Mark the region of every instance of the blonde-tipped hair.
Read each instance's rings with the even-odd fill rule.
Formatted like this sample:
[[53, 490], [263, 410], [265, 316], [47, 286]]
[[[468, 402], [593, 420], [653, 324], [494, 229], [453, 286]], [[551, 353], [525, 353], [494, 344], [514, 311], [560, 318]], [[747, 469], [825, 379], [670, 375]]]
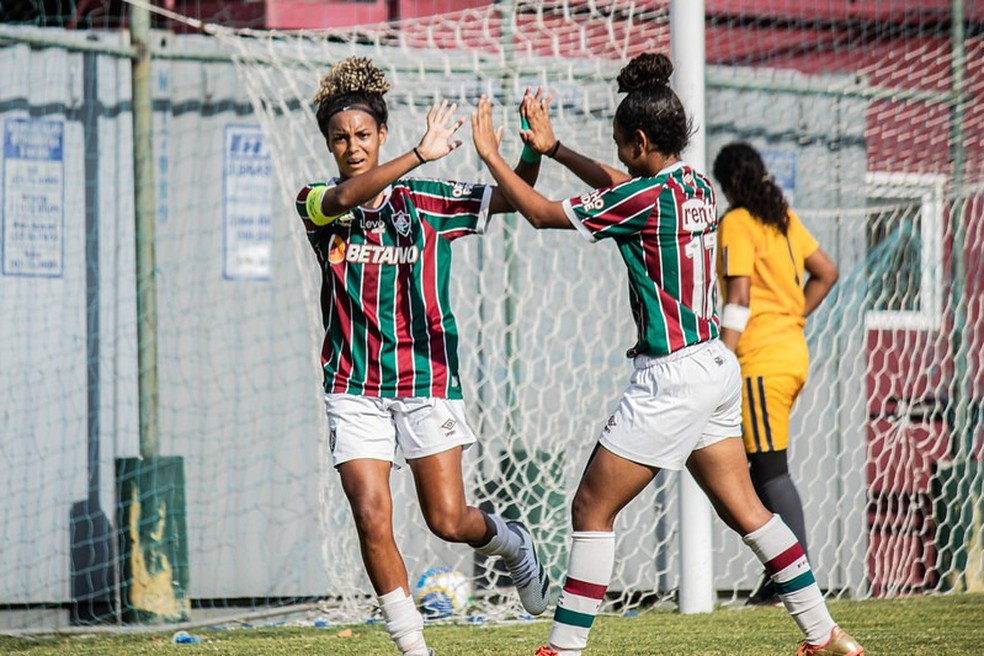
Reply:
[[326, 99], [343, 94], [353, 94], [384, 95], [391, 87], [385, 78], [385, 74], [369, 59], [364, 57], [352, 56], [335, 63], [328, 72], [321, 80], [318, 90], [313, 99], [314, 104], [319, 104]]

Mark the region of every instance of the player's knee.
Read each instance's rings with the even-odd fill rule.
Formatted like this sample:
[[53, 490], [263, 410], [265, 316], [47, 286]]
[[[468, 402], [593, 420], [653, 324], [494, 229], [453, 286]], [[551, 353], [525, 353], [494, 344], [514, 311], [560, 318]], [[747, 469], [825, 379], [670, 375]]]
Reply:
[[464, 522], [460, 514], [454, 512], [446, 514], [432, 513], [424, 518], [431, 532], [437, 537], [448, 542], [463, 542], [467, 541]]
[[714, 504], [718, 517], [730, 528], [740, 535], [747, 535], [771, 520], [772, 514], [763, 504], [757, 495], [753, 495], [728, 507], [723, 504]]
[[392, 532], [392, 523], [389, 505], [368, 497], [352, 501], [351, 506], [353, 517], [358, 533], [366, 539], [377, 539], [383, 537]]
[[571, 504], [571, 518], [573, 530], [578, 531], [610, 531], [614, 523], [614, 515], [605, 511], [589, 491], [582, 488], [575, 495]]
[[463, 498], [442, 497], [438, 499], [431, 499], [421, 505], [421, 510], [429, 530], [437, 537], [447, 542], [467, 542], [468, 518], [468, 507]]
[[584, 530], [580, 527], [586, 516], [589, 509], [589, 505], [586, 499], [578, 492], [572, 500], [570, 510], [572, 525], [575, 530]]

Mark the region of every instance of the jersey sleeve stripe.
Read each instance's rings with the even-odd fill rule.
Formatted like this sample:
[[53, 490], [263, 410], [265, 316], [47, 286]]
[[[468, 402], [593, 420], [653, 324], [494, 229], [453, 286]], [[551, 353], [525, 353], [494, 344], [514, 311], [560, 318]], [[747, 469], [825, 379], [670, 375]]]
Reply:
[[[623, 215], [616, 221], [612, 221], [604, 225], [597, 226], [596, 234], [606, 236], [615, 233], [621, 235], [626, 235], [626, 230], [625, 226], [643, 226], [651, 213], [651, 204], [646, 204], [630, 215]], [[637, 228], [628, 227], [629, 231], [635, 231]], [[593, 217], [585, 223], [587, 223], [598, 217]], [[643, 217], [642, 221], [638, 221], [639, 217]]]
[[620, 224], [628, 222], [637, 217], [642, 213], [651, 210], [655, 200], [659, 195], [660, 187], [642, 187], [606, 208], [603, 214], [598, 217], [603, 219], [612, 218], [608, 223], [615, 224]]
[[485, 234], [492, 215], [489, 210], [492, 196], [494, 190], [494, 186], [485, 186], [478, 211], [476, 230], [478, 234]]
[[571, 199], [566, 199], [562, 201], [562, 207], [565, 214], [570, 222], [585, 239], [591, 243], [596, 243], [598, 240], [592, 233], [582, 222], [579, 218], [571, 203]]

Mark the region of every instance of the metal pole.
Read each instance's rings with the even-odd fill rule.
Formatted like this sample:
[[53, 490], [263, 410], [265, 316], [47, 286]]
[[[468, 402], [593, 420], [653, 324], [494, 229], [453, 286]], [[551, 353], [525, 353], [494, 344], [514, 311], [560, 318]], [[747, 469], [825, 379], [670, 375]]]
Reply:
[[950, 146], [953, 164], [953, 174], [954, 190], [958, 195], [962, 195], [964, 171], [964, 133], [963, 124], [964, 120], [966, 55], [964, 44], [965, 38], [964, 21], [965, 21], [963, 0], [951, 0], [951, 66], [953, 103], [951, 113], [951, 142]]
[[[504, 292], [504, 353], [508, 373], [505, 386], [507, 408], [506, 427], [506, 436], [510, 450], [514, 448], [514, 439], [519, 433], [519, 404], [517, 391], [520, 381], [520, 367], [517, 358], [519, 333], [516, 315], [516, 291], [519, 287], [519, 270], [517, 256], [518, 252], [519, 228], [516, 220], [503, 220], [504, 246], [503, 256], [506, 266], [506, 288]], [[501, 78], [503, 102], [507, 112], [511, 111], [515, 73], [513, 21], [515, 7], [512, 0], [497, 0], [501, 25], [500, 41], [502, 49], [504, 68]]]
[[951, 304], [952, 309], [951, 346], [954, 353], [953, 402], [955, 403], [952, 448], [955, 459], [963, 461], [969, 458], [973, 439], [968, 424], [968, 410], [970, 383], [968, 371], [969, 345], [964, 333], [967, 324], [966, 283], [966, 230], [964, 212], [965, 203], [963, 185], [964, 169], [964, 132], [965, 74], [966, 56], [964, 48], [964, 9], [962, 0], [951, 0], [951, 66], [952, 94], [950, 151], [953, 169], [952, 176], [953, 205], [950, 213], [951, 231], [953, 242], [952, 255]]
[[[697, 170], [702, 171], [706, 168], [705, 145], [705, 21], [704, 0], [670, 0], [671, 54], [675, 71], [671, 83], [692, 118], [697, 129], [687, 150], [683, 155], [685, 160]], [[714, 606], [713, 570], [711, 529], [712, 515], [710, 503], [688, 472], [683, 470], [679, 478], [679, 492], [681, 573], [679, 597], [679, 611], [684, 614], [711, 612]]]
[[950, 385], [950, 406], [953, 410], [951, 431], [950, 463], [941, 464], [938, 474], [942, 494], [936, 510], [939, 525], [936, 532], [940, 557], [939, 569], [948, 587], [958, 591], [968, 591], [974, 578], [968, 571], [968, 563], [972, 559], [973, 526], [979, 500], [980, 468], [972, 456], [974, 439], [970, 409], [972, 384], [969, 371], [970, 343], [967, 333], [966, 202], [964, 186], [964, 136], [963, 129], [965, 94], [964, 8], [962, 0], [950, 0], [951, 42], [951, 118], [950, 151], [952, 166], [952, 206], [950, 210], [951, 239], [952, 238], [949, 341], [954, 360], [952, 381]]
[[140, 453], [145, 458], [158, 456], [159, 446], [157, 355], [157, 306], [155, 272], [155, 202], [153, 172], [153, 116], [150, 65], [150, 13], [146, 7], [130, 5], [130, 36], [135, 55], [132, 61], [133, 137], [137, 303], [138, 362]]

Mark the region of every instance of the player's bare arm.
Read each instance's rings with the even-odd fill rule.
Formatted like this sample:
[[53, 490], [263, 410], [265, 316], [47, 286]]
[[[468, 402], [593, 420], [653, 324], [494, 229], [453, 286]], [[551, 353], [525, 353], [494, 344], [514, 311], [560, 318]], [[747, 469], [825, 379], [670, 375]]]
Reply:
[[[540, 161], [528, 161], [522, 156], [513, 170], [522, 180], [532, 187], [536, 183], [540, 169]], [[517, 211], [516, 209], [509, 201], [505, 194], [496, 187], [493, 190], [489, 205], [489, 212], [492, 214]], [[504, 128], [501, 125], [496, 134], [497, 143], [501, 143], [502, 136]], [[526, 102], [529, 95], [528, 89], [521, 102], [520, 109], [521, 113], [522, 104]]]
[[574, 229], [563, 212], [562, 203], [549, 200], [537, 192], [509, 167], [499, 152], [499, 142], [492, 118], [491, 102], [484, 95], [480, 100], [477, 111], [471, 116], [473, 141], [477, 152], [499, 185], [497, 189], [502, 192], [512, 207], [519, 211], [537, 229], [549, 228]]
[[820, 304], [828, 294], [839, 277], [839, 271], [836, 265], [822, 249], [819, 248], [806, 258], [804, 263], [809, 276], [804, 287], [805, 302], [803, 316], [808, 317]]
[[551, 97], [543, 95], [542, 89], [538, 89], [534, 96], [527, 93], [521, 106], [521, 113], [529, 125], [529, 129], [521, 131], [521, 137], [526, 144], [535, 151], [554, 159], [566, 167], [587, 184], [596, 188], [606, 187], [627, 180], [630, 176], [622, 171], [585, 156], [561, 143], [554, 134], [549, 117], [549, 108]]
[[[454, 115], [457, 105], [444, 100], [439, 104], [434, 104], [429, 110], [426, 117], [427, 130], [416, 147], [382, 165], [376, 166], [365, 172], [346, 179], [339, 184], [326, 190], [321, 200], [323, 213], [328, 216], [336, 216], [372, 199], [388, 186], [415, 168], [427, 162], [442, 158], [458, 148], [463, 141], [451, 139], [464, 122], [464, 118], [455, 120]], [[379, 126], [382, 138], [380, 144], [385, 141], [386, 127]]]

